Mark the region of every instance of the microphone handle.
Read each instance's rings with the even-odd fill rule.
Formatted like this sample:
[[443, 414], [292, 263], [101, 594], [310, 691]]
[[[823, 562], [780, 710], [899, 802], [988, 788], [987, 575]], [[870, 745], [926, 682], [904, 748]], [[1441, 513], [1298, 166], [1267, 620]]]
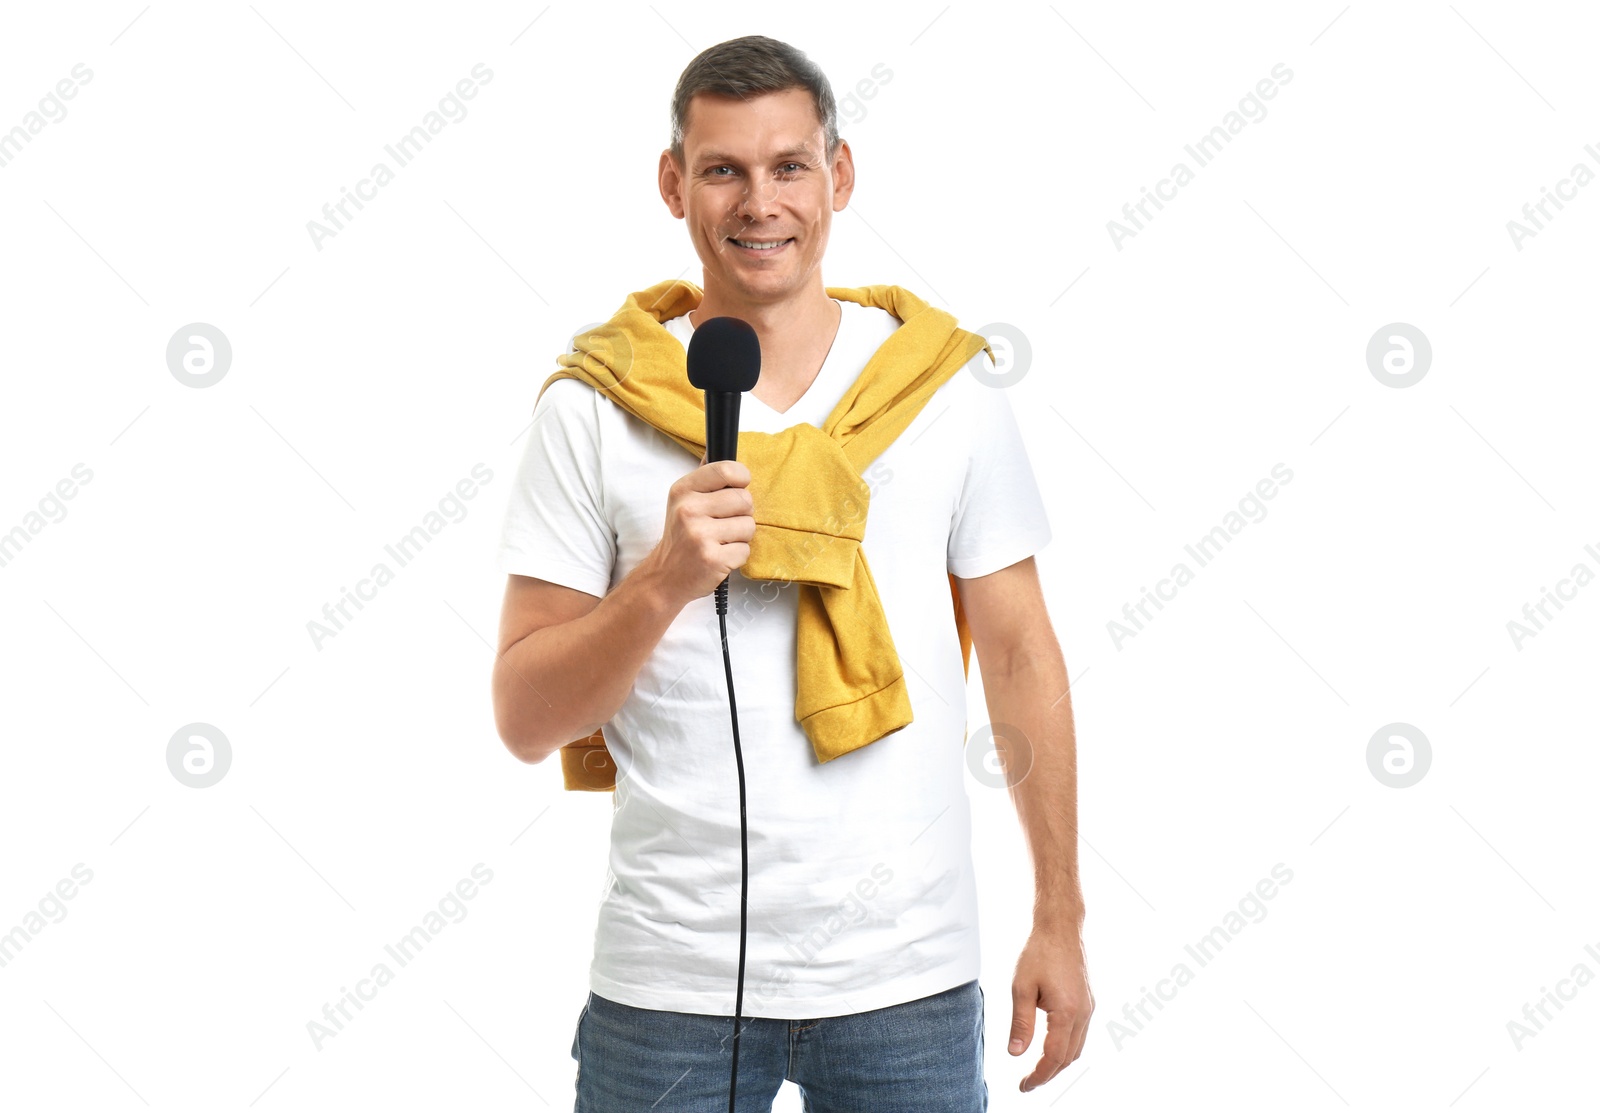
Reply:
[[[736, 459], [741, 392], [705, 391], [705, 397], [707, 462]], [[724, 606], [730, 577], [725, 577], [716, 590], [720, 614]]]
[[740, 392], [706, 391], [705, 397], [707, 462], [736, 459], [736, 455], [739, 427], [739, 415], [741, 396]]

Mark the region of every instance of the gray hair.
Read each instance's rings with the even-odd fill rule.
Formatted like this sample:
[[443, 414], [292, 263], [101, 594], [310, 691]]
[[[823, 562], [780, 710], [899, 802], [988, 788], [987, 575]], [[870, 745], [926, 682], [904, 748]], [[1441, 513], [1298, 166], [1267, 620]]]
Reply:
[[827, 156], [830, 161], [840, 147], [836, 104], [830, 84], [822, 70], [801, 51], [786, 43], [757, 34], [718, 43], [697, 55], [682, 72], [675, 89], [671, 111], [672, 131], [670, 149], [674, 158], [681, 166], [684, 160], [683, 139], [690, 103], [695, 94], [706, 93], [738, 97], [802, 87], [810, 92], [827, 144]]

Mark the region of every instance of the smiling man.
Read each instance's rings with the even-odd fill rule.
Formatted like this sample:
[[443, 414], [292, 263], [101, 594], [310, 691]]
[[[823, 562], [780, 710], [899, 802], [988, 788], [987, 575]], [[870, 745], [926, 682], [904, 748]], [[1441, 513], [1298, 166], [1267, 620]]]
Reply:
[[[970, 1113], [987, 1108], [978, 916], [966, 785], [980, 755], [968, 749], [966, 682], [971, 650], [980, 658], [995, 747], [1032, 854], [1034, 923], [1011, 978], [1010, 1054], [1024, 1053], [1045, 1011], [1043, 1055], [1019, 1088], [1048, 1081], [1081, 1053], [1093, 1004], [1085, 968], [1076, 848], [1076, 774], [1068, 679], [1032, 560], [1052, 534], [1006, 393], [989, 385], [989, 346], [903, 286], [825, 287], [820, 271], [835, 214], [847, 207], [857, 179], [826, 76], [796, 48], [754, 35], [706, 49], [681, 74], [672, 103], [673, 140], [659, 161], [658, 189], [671, 215], [684, 221], [703, 270], [703, 287], [670, 280], [632, 293], [607, 324], [578, 338], [543, 385], [503, 531], [499, 566], [509, 574], [493, 680], [497, 730], [513, 755], [532, 763], [559, 752], [566, 788], [614, 791], [608, 876], [595, 931], [588, 993], [573, 1036], [578, 1111], [701, 1111], [726, 1101], [737, 973], [746, 971], [738, 1059], [740, 1109], [767, 1109], [785, 1078], [797, 1083], [811, 1113]], [[724, 315], [753, 325], [762, 351], [761, 376], [742, 407], [739, 460], [705, 463], [702, 400], [684, 382], [684, 353], [696, 327]], [[729, 579], [727, 630], [744, 757], [736, 769], [714, 587]], [[747, 953], [740, 948], [740, 777], [748, 788], [749, 884]]]
[[738, 316], [754, 326], [761, 341], [762, 369], [753, 394], [781, 414], [807, 390], [822, 365], [842, 321], [843, 304], [825, 295], [820, 268], [835, 211], [844, 209], [854, 187], [854, 170], [849, 145], [840, 140], [830, 145], [818, 121], [812, 91], [802, 86], [753, 95], [690, 94], [680, 85], [678, 104], [695, 119], [694, 146], [686, 150], [684, 137], [675, 135], [672, 148], [660, 157], [659, 190], [673, 216], [684, 220], [704, 268], [704, 296], [688, 317], [693, 325], [718, 316]]

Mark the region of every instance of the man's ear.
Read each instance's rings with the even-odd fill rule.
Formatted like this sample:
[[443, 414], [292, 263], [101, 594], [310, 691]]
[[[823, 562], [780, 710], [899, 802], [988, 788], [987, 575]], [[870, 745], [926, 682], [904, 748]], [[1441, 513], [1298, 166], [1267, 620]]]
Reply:
[[833, 160], [833, 212], [843, 211], [853, 193], [855, 181], [855, 172], [853, 162], [853, 155], [846, 140], [842, 140]]
[[669, 149], [664, 149], [661, 155], [658, 170], [658, 185], [663, 199], [673, 216], [678, 219], [684, 219], [685, 213], [680, 194], [682, 181], [682, 174]]

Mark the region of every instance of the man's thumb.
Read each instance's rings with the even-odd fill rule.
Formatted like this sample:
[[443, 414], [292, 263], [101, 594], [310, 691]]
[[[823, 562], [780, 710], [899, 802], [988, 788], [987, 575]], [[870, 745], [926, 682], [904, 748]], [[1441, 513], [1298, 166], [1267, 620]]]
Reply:
[[1021, 1055], [1030, 1043], [1036, 1012], [1036, 998], [1017, 987], [1013, 987], [1013, 1021], [1011, 1027], [1011, 1037], [1008, 1050], [1013, 1055]]

